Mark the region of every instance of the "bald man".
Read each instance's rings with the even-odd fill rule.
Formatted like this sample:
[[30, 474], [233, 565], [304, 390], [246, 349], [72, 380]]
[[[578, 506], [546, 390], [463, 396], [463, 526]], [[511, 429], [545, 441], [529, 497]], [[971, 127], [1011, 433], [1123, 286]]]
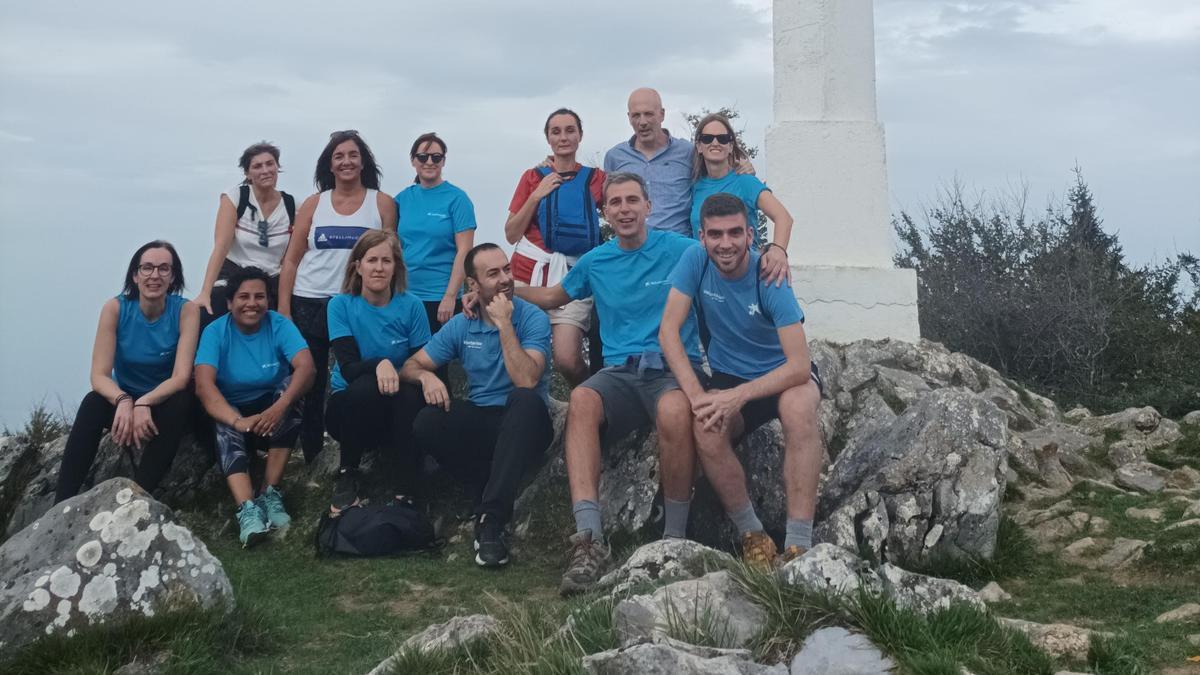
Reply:
[[[628, 118], [634, 134], [628, 141], [616, 145], [606, 153], [603, 166], [605, 173], [628, 172], [641, 176], [646, 181], [653, 209], [646, 221], [647, 228], [673, 231], [686, 236], [692, 236], [690, 217], [692, 207], [693, 161], [694, 155], [693, 144], [688, 140], [671, 136], [663, 126], [665, 112], [659, 92], [650, 88], [638, 88], [631, 93], [628, 100]], [[754, 173], [754, 166], [747, 160], [735, 167], [738, 173]]]

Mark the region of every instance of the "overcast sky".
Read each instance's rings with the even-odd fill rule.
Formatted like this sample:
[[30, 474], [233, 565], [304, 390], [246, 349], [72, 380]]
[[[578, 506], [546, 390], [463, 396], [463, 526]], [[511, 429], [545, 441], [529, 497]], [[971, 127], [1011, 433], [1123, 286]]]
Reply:
[[[481, 225], [478, 239], [497, 239], [518, 175], [548, 151], [540, 129], [548, 111], [565, 104], [579, 112], [584, 122], [583, 160], [592, 161], [631, 133], [623, 114], [628, 91], [652, 85], [663, 93], [670, 130], [685, 133], [684, 112], [736, 105], [749, 142], [760, 146], [772, 114], [770, 1], [683, 0], [588, 3], [503, 2], [361, 3], [212, 2], [196, 5], [144, 1], [23, 3], [0, 1], [0, 423], [18, 425], [39, 398], [72, 412], [87, 387], [90, 351], [100, 304], [117, 292], [131, 251], [150, 238], [169, 238], [183, 253], [190, 294], [198, 290], [210, 247], [218, 194], [242, 178], [235, 162], [245, 145], [266, 138], [283, 148], [281, 187], [302, 198], [311, 192], [314, 161], [331, 130], [359, 129], [384, 167], [384, 189], [393, 194], [412, 180], [406, 151], [415, 135], [435, 129], [449, 142], [446, 177], [470, 193]], [[1200, 5], [1191, 0], [981, 1], [877, 0], [876, 17], [879, 115], [886, 128], [892, 208], [917, 211], [953, 179], [994, 194], [1026, 183], [1035, 206], [1062, 197], [1077, 163], [1094, 191], [1109, 231], [1118, 231], [1131, 260], [1148, 262], [1200, 247]]]

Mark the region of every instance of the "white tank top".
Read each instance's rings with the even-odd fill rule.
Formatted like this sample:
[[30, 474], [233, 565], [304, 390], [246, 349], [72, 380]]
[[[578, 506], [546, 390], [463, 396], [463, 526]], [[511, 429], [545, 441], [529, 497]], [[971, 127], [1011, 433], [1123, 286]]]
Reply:
[[[272, 214], [263, 213], [252, 188], [249, 192], [249, 206], [235, 225], [235, 235], [227, 259], [241, 267], [258, 267], [271, 276], [277, 276], [280, 271], [281, 262], [289, 242], [292, 226], [282, 196]], [[241, 184], [228, 190], [225, 194], [235, 207], [239, 204]], [[267, 245], [262, 245], [263, 237], [258, 228], [258, 222], [264, 220], [268, 223], [265, 230]]]
[[298, 267], [293, 293], [297, 296], [316, 299], [328, 298], [340, 293], [347, 263], [357, 239], [369, 229], [382, 229], [382, 223], [377, 201], [377, 190], [368, 189], [362, 204], [356, 212], [350, 215], [341, 215], [334, 210], [329, 191], [320, 193], [308, 235], [307, 250]]

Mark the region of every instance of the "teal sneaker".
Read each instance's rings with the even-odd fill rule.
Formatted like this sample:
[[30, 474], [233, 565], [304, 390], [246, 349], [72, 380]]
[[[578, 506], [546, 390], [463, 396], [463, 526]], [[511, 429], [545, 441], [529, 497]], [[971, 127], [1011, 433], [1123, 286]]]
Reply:
[[237, 513], [237, 517], [240, 529], [239, 538], [245, 549], [260, 542], [268, 537], [269, 529], [263, 510], [252, 500], [248, 500], [242, 504]]
[[267, 521], [272, 528], [280, 529], [288, 527], [291, 523], [291, 519], [284, 506], [282, 495], [274, 486], [268, 486], [256, 501], [264, 513]]

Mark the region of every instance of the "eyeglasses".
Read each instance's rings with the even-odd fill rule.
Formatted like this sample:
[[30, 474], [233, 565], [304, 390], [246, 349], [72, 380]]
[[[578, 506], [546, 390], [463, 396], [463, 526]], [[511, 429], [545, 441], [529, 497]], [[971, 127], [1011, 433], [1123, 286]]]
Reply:
[[142, 263], [137, 268], [140, 275], [144, 277], [150, 277], [156, 270], [161, 277], [166, 277], [171, 275], [173, 271], [172, 265], [167, 263], [156, 265], [148, 263]]
[[433, 165], [440, 164], [445, 159], [445, 155], [442, 153], [417, 153], [413, 156], [418, 160], [419, 163], [424, 164], [432, 160]]
[[696, 137], [701, 144], [711, 144], [715, 141], [723, 145], [729, 145], [734, 140], [734, 134], [725, 133], [723, 134], [700, 134]]

